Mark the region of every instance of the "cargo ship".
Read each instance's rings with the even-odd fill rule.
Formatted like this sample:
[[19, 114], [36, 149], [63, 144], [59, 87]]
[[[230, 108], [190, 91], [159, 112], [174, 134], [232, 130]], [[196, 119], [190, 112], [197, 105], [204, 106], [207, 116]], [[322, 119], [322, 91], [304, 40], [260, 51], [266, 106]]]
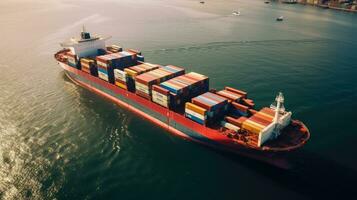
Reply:
[[291, 119], [293, 113], [284, 109], [284, 97], [281, 92], [277, 95], [273, 104], [256, 110], [253, 100], [248, 98], [247, 92], [228, 86], [220, 90], [209, 88], [209, 77], [195, 72], [188, 72], [182, 67], [171, 65], [163, 65], [146, 62], [143, 55], [140, 51], [132, 49], [124, 49], [118, 45], [106, 45], [108, 39], [98, 35], [92, 35], [83, 28], [80, 37], [75, 37], [66, 42], [59, 44], [63, 47], [54, 56], [59, 65], [63, 68], [67, 77], [76, 84], [109, 100], [130, 111], [175, 135], [196, 142], [221, 150], [231, 152], [282, 167], [288, 165], [285, 161], [286, 156], [300, 148], [310, 139], [310, 133], [308, 129], [301, 121]]

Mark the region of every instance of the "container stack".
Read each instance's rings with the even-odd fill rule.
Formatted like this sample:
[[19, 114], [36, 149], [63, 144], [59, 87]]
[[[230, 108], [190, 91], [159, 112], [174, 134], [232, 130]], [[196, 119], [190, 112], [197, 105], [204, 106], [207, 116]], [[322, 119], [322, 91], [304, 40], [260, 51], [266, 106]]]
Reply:
[[98, 76], [98, 72], [97, 67], [95, 61], [95, 60], [87, 58], [81, 58], [80, 60], [81, 66], [81, 70], [94, 76]]
[[243, 97], [243, 95], [233, 92], [230, 91], [225, 89], [226, 90], [222, 90], [215, 93], [217, 94], [228, 99], [231, 102], [239, 102]]
[[236, 126], [241, 128], [243, 123], [249, 118], [243, 116], [241, 117], [236, 118], [228, 116], [226, 118], [225, 116], [225, 121], [226, 121]]
[[209, 81], [208, 77], [205, 76], [194, 72], [190, 72], [190, 73], [180, 76], [174, 78], [164, 82], [160, 83], [160, 86], [171, 92], [172, 96], [172, 100], [171, 104], [174, 108], [185, 102], [190, 101], [192, 97], [199, 95], [208, 91], [209, 87]]
[[118, 69], [114, 69], [115, 85], [116, 85], [121, 88], [127, 90], [127, 73], [124, 71]]
[[233, 131], [237, 132], [241, 129], [239, 127], [233, 124], [226, 121], [221, 121], [221, 126], [225, 128]]
[[66, 53], [67, 60], [67, 64], [71, 66], [71, 67], [78, 68], [78, 61], [77, 56], [73, 54], [69, 51], [69, 52]]
[[185, 107], [185, 116], [190, 119], [200, 124], [205, 125], [206, 125], [207, 121], [207, 110], [204, 108], [189, 102], [186, 102]]
[[170, 65], [168, 66], [164, 66], [162, 67], [137, 76], [136, 75], [135, 82], [136, 94], [137, 94], [147, 99], [151, 99], [151, 93], [152, 85], [161, 83], [162, 82], [185, 73], [185, 70], [182, 68]]
[[227, 91], [241, 95], [242, 98], [247, 98], [247, 92], [243, 91], [230, 87], [225, 87], [226, 92]]
[[203, 94], [192, 99], [192, 103], [207, 110], [207, 123], [218, 121], [225, 115], [228, 108], [228, 99], [225, 98], [210, 92], [207, 92]]
[[170, 102], [170, 91], [163, 88], [158, 85], [153, 85], [152, 88], [152, 101], [164, 107], [169, 108], [171, 107]]
[[255, 114], [253, 115], [243, 122], [242, 127], [244, 129], [254, 134], [259, 134], [262, 130], [273, 122], [275, 112], [272, 109], [268, 108], [263, 108]]
[[149, 63], [141, 63], [141, 64], [127, 68], [124, 69], [127, 75], [127, 83], [126, 81], [127, 89], [130, 91], [134, 92], [135, 90], [135, 80], [136, 76], [159, 68], [161, 66]]
[[126, 52], [122, 51], [124, 52], [115, 53], [99, 56], [96, 57], [97, 64], [98, 68], [98, 74], [100, 78], [111, 83], [114, 83], [114, 69], [118, 69], [123, 70], [124, 68], [132, 66], [136, 64], [136, 58], [135, 54], [128, 52]]

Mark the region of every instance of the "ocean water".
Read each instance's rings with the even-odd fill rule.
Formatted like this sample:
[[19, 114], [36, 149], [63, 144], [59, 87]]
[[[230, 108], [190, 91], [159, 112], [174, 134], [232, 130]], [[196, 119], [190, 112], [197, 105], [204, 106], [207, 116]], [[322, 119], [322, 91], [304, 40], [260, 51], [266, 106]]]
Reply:
[[[357, 141], [356, 123], [357, 97], [357, 15], [301, 5], [264, 4], [262, 0], [209, 0], [203, 5], [195, 0], [136, 0], [73, 1], [67, 0], [1, 0], [0, 8], [0, 199], [243, 199], [294, 199], [341, 198], [353, 194], [357, 173], [356, 145]], [[148, 62], [183, 66], [189, 71], [194, 71], [210, 76], [211, 87], [219, 89], [227, 85], [246, 90], [259, 107], [270, 105], [278, 91], [284, 92], [286, 109], [293, 111], [294, 118], [302, 120], [310, 129], [312, 136], [310, 141], [292, 160], [295, 167], [289, 170], [280, 169], [242, 157], [226, 154], [173, 136], [132, 113], [72, 83], [64, 74], [53, 58], [53, 54], [59, 49], [59, 43], [78, 34], [83, 24], [91, 32], [113, 36], [109, 42], [132, 48], [141, 49]], [[231, 16], [234, 10], [240, 10], [241, 16]], [[284, 15], [284, 22], [276, 22], [275, 18]]]

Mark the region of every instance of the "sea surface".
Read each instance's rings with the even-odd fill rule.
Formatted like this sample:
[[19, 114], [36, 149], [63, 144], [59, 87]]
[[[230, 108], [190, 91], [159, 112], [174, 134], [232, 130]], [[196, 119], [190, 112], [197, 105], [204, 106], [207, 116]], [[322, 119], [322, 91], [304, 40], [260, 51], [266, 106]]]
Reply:
[[[354, 192], [357, 179], [357, 116], [357, 15], [303, 5], [265, 4], [263, 0], [207, 0], [205, 4], [200, 4], [198, 0], [85, 0], [0, 0], [0, 199], [211, 199], [340, 199]], [[295, 167], [288, 170], [281, 169], [249, 159], [217, 151], [176, 137], [132, 113], [72, 83], [53, 59], [53, 54], [60, 48], [59, 43], [79, 34], [83, 24], [89, 31], [113, 37], [108, 42], [142, 50], [148, 62], [183, 66], [189, 71], [195, 71], [210, 76], [210, 87], [219, 89], [230, 86], [248, 91], [248, 95], [255, 100], [257, 107], [269, 106], [278, 92], [282, 91], [285, 96], [285, 107], [293, 112], [293, 117], [303, 121], [310, 129], [312, 136], [308, 144], [291, 159]], [[283, 23], [274, 20], [281, 15], [285, 17]], [[241, 16], [233, 16], [232, 11], [240, 11]]]

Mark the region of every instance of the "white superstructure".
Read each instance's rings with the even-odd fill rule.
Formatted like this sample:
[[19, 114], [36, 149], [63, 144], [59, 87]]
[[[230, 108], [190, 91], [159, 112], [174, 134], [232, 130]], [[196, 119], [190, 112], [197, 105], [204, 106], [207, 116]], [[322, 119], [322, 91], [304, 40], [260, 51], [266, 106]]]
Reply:
[[81, 37], [77, 38], [71, 38], [70, 41], [65, 42], [60, 44], [62, 47], [70, 49], [71, 53], [75, 55], [79, 58], [93, 56], [97, 56], [98, 52], [98, 49], [105, 49], [105, 41], [111, 37], [109, 37], [103, 38], [103, 37], [95, 35], [96, 36], [91, 36], [89, 32], [86, 32], [84, 25], [81, 33]]
[[258, 146], [260, 146], [266, 142], [266, 141], [277, 138], [280, 134], [280, 131], [288, 125], [289, 125], [291, 120], [292, 112], [288, 112], [285, 110], [284, 103], [284, 98], [283, 93], [279, 92], [275, 99], [275, 103], [270, 106], [270, 108], [274, 110], [275, 112], [274, 118], [272, 123], [266, 127], [260, 132], [258, 140]]

